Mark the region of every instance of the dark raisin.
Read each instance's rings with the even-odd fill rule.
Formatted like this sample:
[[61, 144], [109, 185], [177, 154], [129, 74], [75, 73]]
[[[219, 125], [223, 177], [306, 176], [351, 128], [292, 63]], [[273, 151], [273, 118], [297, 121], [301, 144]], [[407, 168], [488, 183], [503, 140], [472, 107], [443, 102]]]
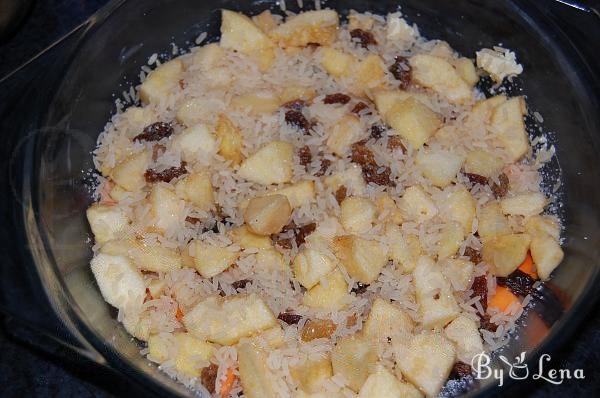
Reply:
[[480, 328], [483, 329], [487, 330], [491, 332], [496, 332], [498, 325], [495, 323], [491, 322], [490, 318], [491, 317], [487, 314], [483, 315], [480, 315]]
[[320, 45], [322, 44], [315, 42], [308, 42], [307, 45], [307, 47], [314, 47], [314, 48], [322, 46]]
[[323, 100], [324, 105], [325, 104], [347, 104], [351, 99], [351, 97], [345, 94], [341, 93], [337, 93], [333, 94], [327, 94]]
[[294, 230], [295, 238], [297, 246], [299, 246], [305, 242], [306, 237], [313, 233], [315, 231], [316, 227], [316, 223], [311, 223], [298, 227], [298, 228]]
[[179, 87], [182, 89], [184, 89], [186, 87], [186, 83], [185, 80], [181, 79], [177, 82], [179, 83]]
[[360, 29], [353, 29], [350, 33], [351, 38], [352, 36], [353, 41], [357, 42], [364, 48], [368, 48], [369, 45], [377, 45], [377, 41], [375, 40], [374, 35], [370, 32]]
[[502, 173], [498, 176], [499, 184], [493, 183], [492, 183], [490, 187], [493, 193], [496, 198], [501, 198], [505, 196], [508, 192], [509, 186], [509, 180], [507, 175], [503, 173]]
[[433, 297], [434, 300], [438, 300], [440, 299], [440, 295], [439, 293], [435, 293]]
[[[369, 109], [369, 107], [366, 103], [362, 102], [358, 102], [352, 109], [351, 112], [355, 114], [358, 114], [362, 112], [363, 110], [368, 109]], [[372, 114], [372, 112], [368, 112], [365, 114]]]
[[475, 277], [471, 288], [473, 291], [472, 297], [479, 296], [480, 298], [480, 302], [483, 308], [484, 312], [487, 311], [487, 296], [488, 290], [487, 279], [485, 275], [480, 275], [482, 276]]
[[396, 79], [400, 82], [399, 87], [405, 91], [409, 86], [411, 81], [411, 68], [407, 58], [401, 56], [397, 56], [394, 63], [389, 67], [389, 70]]
[[133, 138], [134, 141], [159, 141], [164, 138], [171, 136], [173, 134], [174, 130], [170, 123], [160, 122], [156, 122], [144, 128], [142, 133], [138, 135]]
[[342, 185], [336, 190], [335, 194], [335, 198], [338, 204], [341, 204], [346, 197], [347, 195], [347, 189], [346, 187]]
[[466, 247], [464, 252], [464, 256], [469, 257], [470, 261], [475, 264], [477, 264], [481, 262], [482, 261], [482, 257], [480, 251], [476, 250], [469, 246], [467, 247]]
[[379, 124], [371, 126], [370, 132], [370, 136], [375, 139], [379, 139], [380, 138], [384, 135], [382, 134], [388, 129], [383, 125], [377, 125]]
[[310, 133], [311, 124], [302, 113], [301, 111], [293, 110], [288, 110], [285, 114], [285, 120], [287, 124], [298, 129], [306, 134]]
[[366, 144], [366, 140], [362, 140], [353, 144], [351, 148], [351, 158], [352, 162], [356, 163], [362, 166], [364, 166], [368, 164], [372, 164], [376, 163], [373, 153], [370, 149], [367, 148]]
[[152, 169], [147, 169], [144, 175], [145, 179], [148, 183], [154, 183], [159, 181], [168, 182], [185, 174], [187, 174], [186, 163], [183, 161], [179, 167], [171, 167], [159, 172]]
[[360, 282], [357, 282], [355, 287], [352, 288], [351, 292], [353, 292], [358, 295], [363, 294], [367, 291], [367, 288], [371, 285], [367, 284], [364, 284]]
[[236, 290], [245, 288], [247, 284], [252, 282], [252, 280], [248, 279], [242, 279], [232, 283], [231, 286]]
[[404, 154], [406, 152], [406, 148], [401, 141], [401, 140], [399, 136], [389, 136], [388, 139], [387, 148], [392, 151], [397, 150], [399, 147]]
[[292, 248], [292, 245], [291, 238], [285, 238], [283, 239], [275, 239], [275, 244], [284, 249], [288, 249], [288, 250]]
[[307, 106], [307, 102], [301, 99], [297, 99], [285, 103], [281, 106], [284, 108], [291, 110], [300, 111], [305, 107]]
[[309, 147], [308, 146], [304, 146], [298, 150], [298, 155], [300, 160], [300, 164], [306, 167], [311, 164], [312, 158], [312, 154]]
[[187, 216], [185, 220], [187, 222], [195, 225], [201, 222], [201, 219], [200, 219], [196, 217]]
[[208, 367], [204, 367], [201, 372], [201, 383], [211, 394], [215, 394], [215, 384], [218, 371], [218, 366], [214, 364], [210, 364]]
[[468, 179], [471, 184], [473, 184], [486, 185], [488, 182], [488, 178], [485, 177], [478, 174], [472, 173], [467, 173], [465, 172], [464, 174]]
[[459, 361], [454, 364], [449, 377], [450, 379], [455, 380], [470, 376], [472, 373], [472, 369], [470, 365], [460, 361]]
[[152, 159], [154, 161], [156, 161], [158, 158], [160, 156], [165, 152], [166, 148], [164, 145], [157, 144], [153, 146]]
[[278, 319], [283, 321], [284, 322], [289, 325], [296, 324], [298, 324], [302, 318], [302, 316], [301, 315], [286, 311], [286, 312], [279, 313], [278, 318]]
[[376, 164], [369, 164], [362, 167], [362, 173], [366, 183], [368, 184], [371, 183], [382, 186], [395, 186], [395, 182], [391, 178], [391, 168], [387, 166], [380, 166]]
[[532, 293], [534, 289], [533, 287], [535, 280], [529, 275], [518, 269], [517, 269], [507, 277], [497, 277], [497, 284], [508, 288], [516, 295], [522, 296], [526, 296]]
[[331, 165], [331, 161], [328, 159], [322, 159], [321, 162], [321, 166], [320, 168], [315, 175], [315, 176], [320, 177], [326, 174], [326, 173]]

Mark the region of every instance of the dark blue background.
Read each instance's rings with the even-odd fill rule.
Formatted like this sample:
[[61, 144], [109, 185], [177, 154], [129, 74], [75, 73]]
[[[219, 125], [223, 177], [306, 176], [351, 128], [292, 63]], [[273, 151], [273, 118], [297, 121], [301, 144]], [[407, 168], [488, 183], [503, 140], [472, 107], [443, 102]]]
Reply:
[[[0, 396], [5, 397], [91, 397], [136, 396], [143, 394], [126, 381], [105, 370], [98, 368], [69, 352], [63, 350], [49, 339], [31, 332], [14, 320], [0, 316]], [[108, 1], [106, 0], [37, 0], [16, 31], [0, 43], [0, 78], [23, 63], [84, 20]], [[558, 369], [584, 369], [586, 381], [566, 381], [563, 385], [556, 386], [541, 382], [522, 383], [505, 392], [504, 396], [551, 397], [600, 397], [600, 312], [597, 308], [580, 327], [569, 343], [558, 352], [552, 353], [553, 359], [548, 366]], [[591, 35], [585, 26], [570, 32], [576, 41], [585, 40], [595, 40], [597, 48], [600, 40], [600, 28], [592, 29]], [[548, 2], [549, 6], [556, 7], [565, 21], [576, 22], [577, 13]]]

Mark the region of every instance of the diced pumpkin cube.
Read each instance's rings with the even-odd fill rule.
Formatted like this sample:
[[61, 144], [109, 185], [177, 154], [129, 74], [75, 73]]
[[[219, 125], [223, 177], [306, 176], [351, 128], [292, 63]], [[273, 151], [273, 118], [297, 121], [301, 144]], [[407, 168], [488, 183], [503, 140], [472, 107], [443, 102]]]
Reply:
[[351, 233], [364, 233], [371, 229], [376, 217], [377, 210], [372, 201], [366, 198], [356, 197], [348, 197], [341, 204], [341, 214], [340, 221], [345, 230]]
[[282, 47], [303, 47], [311, 43], [315, 43], [324, 46], [330, 45], [334, 41], [336, 37], [339, 20], [338, 14], [332, 10], [318, 10], [303, 12], [287, 19], [285, 23], [281, 24], [270, 32], [270, 37]]
[[525, 259], [530, 246], [531, 238], [528, 234], [511, 234], [492, 237], [484, 241], [483, 246], [482, 254], [484, 261], [491, 265], [494, 275], [504, 277], [509, 275], [518, 268]]
[[290, 373], [292, 377], [299, 385], [304, 392], [311, 393], [315, 393], [320, 391], [323, 382], [333, 376], [332, 366], [330, 356], [326, 355], [316, 360], [307, 360], [301, 364], [290, 368]]
[[233, 124], [225, 115], [219, 115], [215, 129], [215, 135], [220, 140], [218, 152], [224, 159], [231, 161], [233, 165], [237, 165], [241, 163], [243, 159], [242, 149], [243, 143], [243, 138], [238, 127]]
[[493, 110], [490, 123], [490, 130], [495, 133], [500, 144], [508, 154], [512, 162], [515, 162], [522, 158], [529, 150], [529, 141], [524, 122], [524, 116], [527, 112], [524, 97], [516, 97], [508, 100], [499, 105]]
[[336, 155], [342, 157], [348, 152], [352, 144], [360, 140], [364, 134], [359, 119], [354, 115], [346, 115], [332, 127], [332, 131], [326, 143], [328, 148]]
[[334, 238], [333, 245], [333, 249], [335, 254], [350, 276], [363, 283], [368, 284], [372, 282], [378, 277], [381, 270], [387, 263], [387, 249], [380, 242], [368, 240], [354, 235], [345, 235]]
[[386, 342], [388, 338], [393, 338], [399, 335], [402, 339], [408, 334], [412, 333], [414, 327], [414, 323], [408, 314], [399, 307], [379, 297], [374, 301], [367, 319], [362, 330], [363, 335], [368, 339], [372, 339], [379, 342]]
[[242, 385], [245, 396], [249, 398], [278, 398], [276, 383], [276, 377], [267, 365], [268, 352], [249, 342], [240, 345], [237, 349], [240, 381]]
[[96, 242], [102, 244], [118, 237], [121, 232], [128, 226], [130, 222], [129, 218], [123, 209], [118, 206], [108, 206], [95, 203], [86, 210], [86, 215]]
[[512, 215], [531, 216], [540, 214], [543, 210], [546, 204], [546, 198], [541, 192], [533, 192], [531, 193], [527, 193], [519, 194], [513, 197], [505, 198], [500, 201], [500, 205], [504, 214]]
[[339, 50], [328, 47], [326, 47], [320, 50], [321, 64], [327, 73], [334, 77], [338, 78], [348, 76], [350, 75], [352, 68], [356, 61], [352, 55], [343, 52]]
[[279, 141], [273, 141], [260, 149], [242, 163], [238, 172], [238, 176], [247, 180], [264, 185], [276, 184], [288, 182], [292, 179], [293, 151], [293, 146], [287, 142]]
[[414, 149], [418, 149], [423, 146], [442, 124], [440, 117], [426, 106], [413, 97], [411, 97], [403, 101], [395, 103], [384, 116], [389, 125], [402, 137], [408, 141]]
[[420, 186], [412, 186], [407, 188], [404, 194], [398, 202], [398, 206], [404, 219], [421, 223], [434, 217], [438, 214], [438, 210], [431, 198]]
[[117, 184], [128, 191], [134, 192], [142, 189], [146, 184], [144, 174], [147, 169], [151, 159], [151, 154], [147, 151], [143, 151], [136, 154], [132, 155], [116, 165], [113, 169], [110, 174], [111, 179]]
[[554, 269], [562, 262], [564, 255], [563, 251], [558, 242], [554, 238], [549, 235], [538, 235], [533, 238], [531, 242], [531, 255], [536, 266], [537, 272], [541, 280], [547, 280]]
[[431, 181], [433, 185], [443, 188], [450, 184], [455, 178], [462, 166], [464, 159], [463, 157], [453, 152], [444, 150], [430, 150], [426, 151], [420, 151], [416, 158], [416, 163], [420, 168], [423, 175]]
[[484, 240], [494, 237], [494, 236], [507, 235], [511, 233], [511, 228], [505, 215], [504, 215], [498, 202], [490, 202], [480, 209], [478, 217], [478, 232], [481, 238]]
[[332, 351], [331, 357], [333, 370], [333, 374], [343, 376], [349, 388], [356, 392], [358, 392], [368, 377], [372, 367], [377, 363], [377, 354], [374, 344], [368, 340], [358, 335], [341, 338]]
[[231, 250], [226, 247], [220, 247], [208, 244], [201, 241], [196, 240], [189, 244], [194, 246], [190, 253], [193, 253], [194, 263], [195, 268], [203, 277], [208, 278], [215, 276], [224, 271], [228, 268], [238, 259], [239, 253], [235, 251]]
[[304, 248], [295, 258], [293, 262], [293, 268], [294, 274], [299, 283], [306, 288], [309, 289], [318, 284], [322, 278], [328, 274], [335, 268], [336, 264], [333, 260], [326, 255], [312, 248]]
[[310, 307], [320, 308], [328, 310], [338, 310], [346, 306], [350, 300], [348, 293], [348, 286], [343, 276], [340, 271], [336, 269], [324, 277], [327, 284], [322, 284], [320, 283], [305, 292], [303, 299], [303, 304]]
[[160, 101], [170, 95], [175, 87], [177, 87], [179, 81], [183, 73], [183, 63], [181, 59], [175, 59], [159, 66], [146, 77], [140, 88], [140, 99], [145, 103], [160, 103]]
[[410, 57], [409, 62], [412, 69], [412, 78], [418, 83], [433, 90], [446, 98], [453, 103], [461, 103], [470, 100], [472, 96], [470, 85], [465, 82], [455, 68], [449, 62], [442, 58], [424, 54], [418, 54]]
[[457, 356], [457, 359], [467, 364], [471, 364], [473, 357], [484, 352], [483, 344], [481, 336], [479, 332], [479, 327], [477, 322], [463, 315], [461, 315], [453, 320], [451, 323], [446, 326], [444, 333], [447, 338], [455, 344]]
[[176, 184], [176, 194], [183, 199], [187, 200], [200, 209], [206, 211], [210, 210], [215, 208], [214, 192], [210, 177], [207, 173], [201, 172], [190, 174], [184, 179], [180, 181]]

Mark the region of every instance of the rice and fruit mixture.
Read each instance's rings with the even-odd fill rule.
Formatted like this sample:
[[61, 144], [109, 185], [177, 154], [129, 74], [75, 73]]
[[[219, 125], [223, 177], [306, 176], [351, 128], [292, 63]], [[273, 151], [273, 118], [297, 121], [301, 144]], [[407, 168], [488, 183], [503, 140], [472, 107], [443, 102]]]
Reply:
[[151, 71], [133, 93], [142, 103], [115, 114], [100, 137], [93, 159], [100, 173], [99, 200], [86, 211], [96, 241], [91, 267], [105, 300], [119, 310], [118, 318], [132, 335], [148, 344], [142, 354], [194, 390], [206, 389], [217, 397], [435, 397], [449, 379], [469, 377], [472, 355], [502, 347], [534, 290], [562, 260], [559, 220], [542, 213], [550, 201], [540, 190], [540, 167], [550, 158], [533, 152], [525, 126], [526, 105], [523, 97], [485, 96], [475, 88], [482, 75], [499, 82], [523, 71], [512, 52], [498, 47], [479, 51], [475, 61], [458, 55], [446, 42], [425, 39], [397, 13], [382, 16], [352, 13], [344, 24], [334, 10], [311, 11], [283, 18], [266, 11], [252, 18], [223, 9], [220, 42], [197, 47]]

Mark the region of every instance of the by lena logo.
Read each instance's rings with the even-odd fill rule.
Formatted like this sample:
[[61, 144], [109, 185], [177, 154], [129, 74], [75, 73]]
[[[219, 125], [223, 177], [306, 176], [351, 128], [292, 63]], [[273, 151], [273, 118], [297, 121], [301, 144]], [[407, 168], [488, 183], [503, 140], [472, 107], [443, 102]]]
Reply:
[[530, 371], [529, 366], [525, 363], [526, 353], [524, 352], [517, 356], [512, 361], [502, 355], [498, 357], [503, 363], [507, 365], [507, 369], [497, 367], [493, 369], [490, 365], [491, 359], [489, 355], [483, 352], [472, 357], [471, 365], [477, 379], [486, 379], [493, 378], [498, 381], [498, 385], [502, 387], [506, 376], [515, 380], [522, 380], [530, 377], [535, 380], [542, 380], [557, 385], [562, 384], [564, 380], [585, 378], [583, 369], [577, 369], [573, 371], [569, 369], [548, 369], [544, 366], [551, 359], [550, 355], [546, 354], [541, 355], [537, 364], [537, 368]]

